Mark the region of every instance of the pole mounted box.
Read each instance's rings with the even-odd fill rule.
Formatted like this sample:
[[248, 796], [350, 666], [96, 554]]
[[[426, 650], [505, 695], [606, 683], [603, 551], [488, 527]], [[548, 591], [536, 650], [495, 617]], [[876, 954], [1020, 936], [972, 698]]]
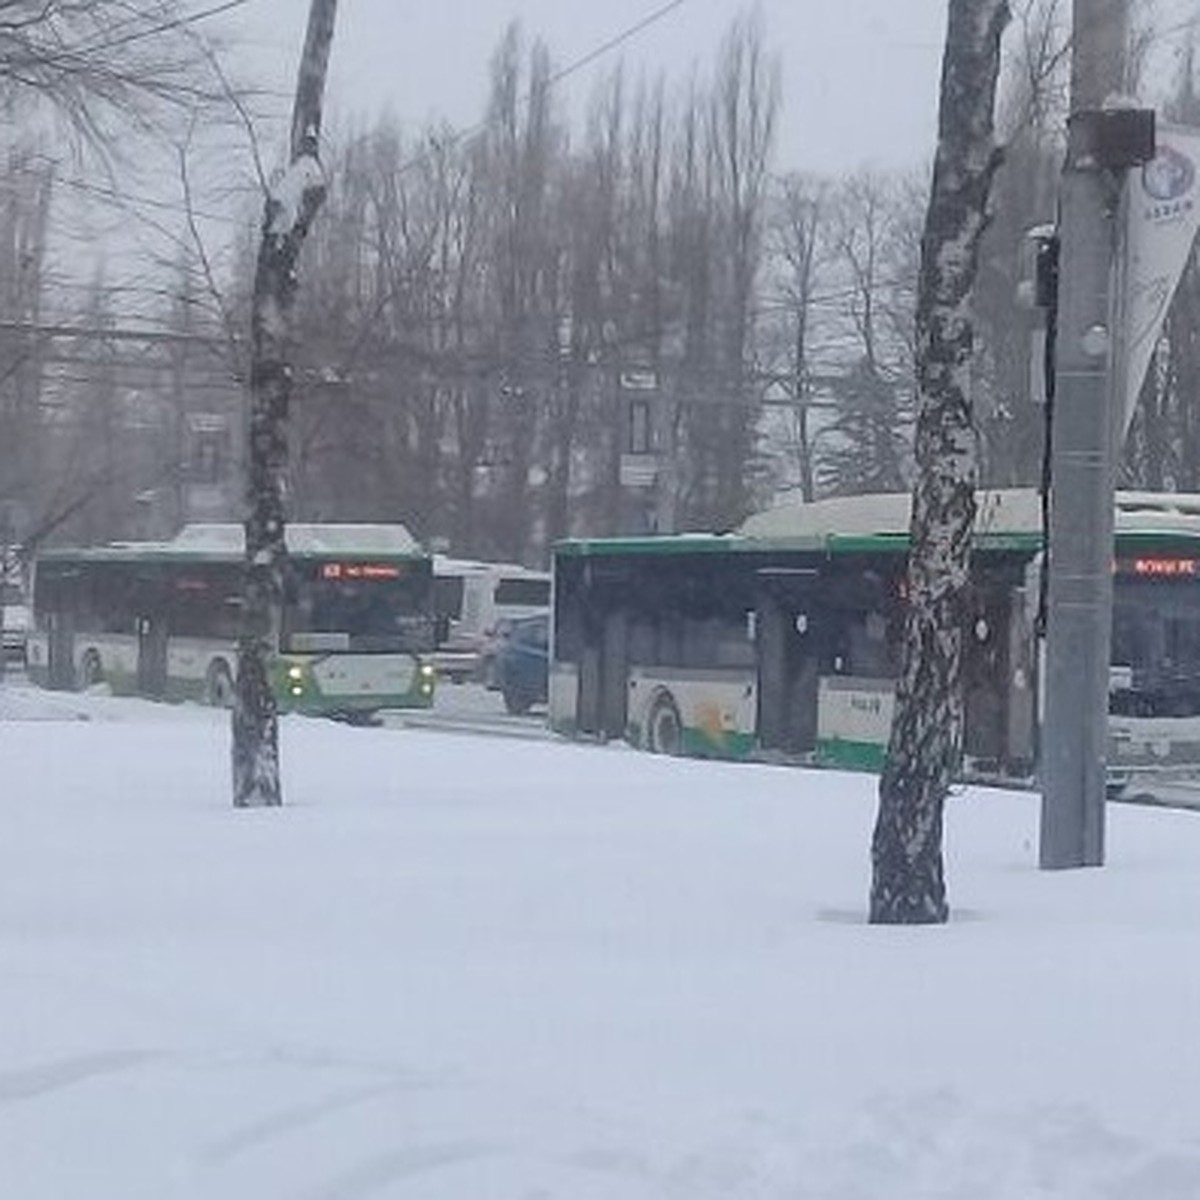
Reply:
[[1033, 235], [1034, 250], [1033, 261], [1033, 300], [1037, 308], [1054, 311], [1057, 307], [1059, 283], [1060, 238], [1056, 229], [1052, 229], [1048, 232]]
[[1151, 161], [1156, 154], [1156, 123], [1154, 110], [1128, 107], [1080, 110], [1069, 117], [1068, 161], [1071, 167], [1080, 170], [1127, 170]]

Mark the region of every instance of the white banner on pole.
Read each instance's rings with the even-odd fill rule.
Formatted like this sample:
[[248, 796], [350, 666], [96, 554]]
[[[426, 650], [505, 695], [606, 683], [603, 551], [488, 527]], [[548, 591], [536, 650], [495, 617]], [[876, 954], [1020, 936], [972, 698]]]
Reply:
[[1127, 432], [1154, 350], [1162, 331], [1168, 309], [1189, 256], [1200, 222], [1200, 129], [1158, 123], [1156, 135], [1156, 158], [1128, 175], [1124, 312], [1127, 330], [1124, 389], [1120, 389], [1124, 419], [1118, 430], [1122, 439]]

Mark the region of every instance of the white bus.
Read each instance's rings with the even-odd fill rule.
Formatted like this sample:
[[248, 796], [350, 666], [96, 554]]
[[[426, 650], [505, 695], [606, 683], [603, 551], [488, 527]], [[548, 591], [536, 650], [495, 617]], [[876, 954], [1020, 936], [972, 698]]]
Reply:
[[[114, 693], [170, 700], [197, 700], [224, 707], [231, 702], [241, 613], [244, 534], [240, 524], [187, 525], [172, 541], [115, 543], [91, 548], [46, 550], [34, 564], [33, 617], [26, 650], [29, 677], [43, 686], [65, 689], [106, 684]], [[279, 711], [352, 717], [396, 707], [428, 707], [433, 701], [435, 672], [431, 660], [434, 637], [432, 560], [402, 525], [288, 525], [286, 530], [291, 578], [271, 667]]]
[[[568, 541], [555, 548], [555, 598], [549, 695], [551, 724], [561, 732], [619, 739], [659, 752], [774, 759], [878, 770], [889, 738], [903, 618], [910, 496], [859, 496], [781, 507], [750, 518], [736, 533]], [[1114, 784], [1133, 776], [1184, 774], [1200, 771], [1200, 495], [1117, 494], [1109, 764]], [[964, 774], [968, 778], [1032, 782], [1037, 763], [1040, 645], [1036, 633], [1042, 542], [1040, 498], [1032, 489], [980, 493], [972, 561], [972, 585], [966, 599]]]
[[462, 559], [436, 553], [433, 562], [435, 599], [438, 627], [436, 662], [439, 674], [459, 683], [472, 678], [488, 683], [491, 658], [497, 640], [512, 621], [549, 612], [551, 574], [515, 564]]

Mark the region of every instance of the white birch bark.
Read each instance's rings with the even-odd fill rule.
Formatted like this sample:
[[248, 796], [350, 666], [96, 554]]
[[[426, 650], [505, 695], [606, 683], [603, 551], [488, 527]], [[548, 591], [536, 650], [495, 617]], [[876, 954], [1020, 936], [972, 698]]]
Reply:
[[959, 763], [963, 712], [961, 665], [977, 469], [977, 438], [969, 391], [974, 326], [970, 305], [992, 181], [1000, 159], [994, 136], [994, 114], [1001, 36], [1010, 15], [1007, 0], [951, 0], [940, 91], [938, 147], [922, 243], [916, 319], [916, 366], [918, 386], [917, 473], [913, 498], [906, 621], [896, 708], [887, 758], [879, 787], [880, 802], [872, 846], [871, 922], [905, 924], [944, 922], [948, 917], [942, 852], [943, 806]]
[[277, 643], [288, 563], [285, 540], [285, 487], [288, 455], [287, 419], [292, 380], [289, 349], [298, 255], [325, 194], [324, 175], [317, 157], [325, 82], [338, 0], [311, 0], [305, 45], [299, 69], [292, 123], [289, 166], [270, 188], [266, 199], [253, 293], [251, 387], [246, 504], [243, 608], [232, 724], [233, 801], [236, 807], [280, 806], [282, 800], [279, 765], [277, 707], [271, 679], [271, 654]]

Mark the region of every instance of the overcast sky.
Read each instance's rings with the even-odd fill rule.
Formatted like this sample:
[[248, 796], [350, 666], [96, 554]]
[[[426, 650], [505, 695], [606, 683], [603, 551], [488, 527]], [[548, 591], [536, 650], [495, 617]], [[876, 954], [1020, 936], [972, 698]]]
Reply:
[[[759, 0], [769, 47], [781, 59], [783, 99], [776, 166], [835, 174], [868, 163], [883, 167], [914, 165], [931, 156], [946, 0]], [[466, 127], [480, 118], [486, 95], [488, 59], [509, 20], [519, 19], [528, 33], [545, 38], [558, 67], [569, 65], [665, 6], [662, 0], [341, 0], [329, 84], [330, 109], [339, 117], [373, 115], [389, 108], [404, 122], [417, 124], [434, 115]], [[560, 85], [573, 106], [621, 55], [633, 66], [683, 81], [696, 64], [707, 68], [726, 28], [744, 6], [737, 0], [683, 0], [679, 6], [611, 54]], [[252, 71], [280, 95], [281, 112], [291, 91], [308, 7], [306, 0], [252, 0], [237, 13], [234, 32], [250, 46]]]

